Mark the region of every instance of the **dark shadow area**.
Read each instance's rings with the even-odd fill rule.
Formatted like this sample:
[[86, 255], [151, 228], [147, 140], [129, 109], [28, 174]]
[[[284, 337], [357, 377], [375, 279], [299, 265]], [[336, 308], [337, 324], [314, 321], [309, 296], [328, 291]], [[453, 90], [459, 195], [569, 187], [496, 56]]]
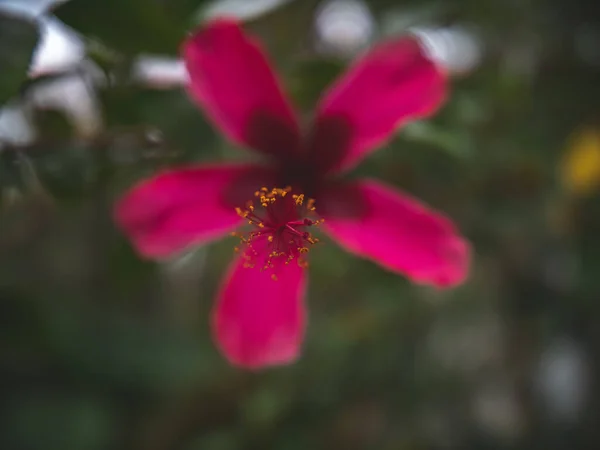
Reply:
[[300, 148], [300, 136], [298, 131], [291, 128], [289, 124], [282, 119], [274, 116], [270, 113], [263, 111], [257, 111], [252, 115], [245, 133], [248, 144], [254, 149], [278, 161], [282, 161], [297, 160]]
[[319, 174], [326, 174], [337, 168], [340, 162], [349, 148], [350, 142], [352, 138], [352, 126], [348, 119], [342, 116], [328, 116], [315, 120], [306, 145], [306, 159], [315, 172]]
[[323, 186], [321, 192], [317, 195], [316, 202], [317, 212], [322, 216], [326, 218], [349, 219], [357, 219], [370, 215], [370, 207], [369, 203], [360, 189], [355, 185], [350, 183], [336, 182], [332, 182]]
[[270, 189], [276, 186], [277, 180], [275, 173], [271, 168], [256, 166], [246, 170], [240, 171], [240, 173], [233, 178], [231, 183], [221, 194], [215, 193], [222, 196], [223, 202], [225, 204], [231, 205], [232, 210], [236, 207], [244, 207], [249, 200], [255, 200], [254, 193], [262, 187], [266, 187]]

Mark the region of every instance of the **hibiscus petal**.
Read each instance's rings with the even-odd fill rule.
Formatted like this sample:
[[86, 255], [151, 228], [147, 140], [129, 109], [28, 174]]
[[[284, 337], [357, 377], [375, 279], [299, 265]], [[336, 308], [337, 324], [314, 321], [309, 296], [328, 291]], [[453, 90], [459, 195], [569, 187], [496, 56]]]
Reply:
[[272, 274], [270, 270], [262, 271], [258, 268], [244, 268], [244, 260], [241, 256], [233, 263], [221, 289], [217, 305], [213, 315], [213, 333], [221, 350], [232, 364], [253, 369], [269, 366], [292, 363], [299, 356], [305, 328], [305, 312], [303, 301], [306, 289], [306, 271], [294, 262], [276, 268], [277, 280], [271, 278]]
[[284, 157], [298, 149], [300, 132], [294, 113], [284, 96], [269, 62], [259, 45], [246, 35], [236, 21], [228, 19], [219, 19], [213, 21], [206, 27], [190, 37], [183, 45], [182, 51], [190, 79], [188, 87], [190, 94], [200, 105], [217, 126], [235, 143], [248, 146], [262, 152], [277, 157]]
[[443, 103], [446, 91], [446, 81], [444, 75], [425, 54], [416, 38], [406, 37], [379, 44], [355, 63], [332, 87], [324, 96], [318, 108], [310, 151], [314, 163], [324, 172], [349, 169], [389, 138], [403, 122], [431, 115]]
[[415, 199], [390, 187], [371, 180], [366, 180], [346, 185], [332, 187], [319, 197], [318, 210], [325, 219], [323, 226], [326, 232], [343, 247], [350, 252], [372, 260], [392, 271], [402, 273], [415, 282], [431, 284], [440, 287], [454, 286], [463, 282], [468, 274], [470, 256], [469, 245], [457, 232], [452, 222], [442, 215], [428, 209]]
[[253, 199], [253, 192], [261, 186], [271, 184], [272, 175], [266, 168], [244, 165], [217, 165], [213, 166], [198, 166], [169, 171], [158, 175], [135, 186], [117, 202], [114, 213], [117, 224], [129, 237], [140, 254], [152, 258], [168, 257], [192, 245], [207, 242], [217, 238], [239, 226], [241, 220], [235, 211], [235, 207], [244, 205], [247, 200]]

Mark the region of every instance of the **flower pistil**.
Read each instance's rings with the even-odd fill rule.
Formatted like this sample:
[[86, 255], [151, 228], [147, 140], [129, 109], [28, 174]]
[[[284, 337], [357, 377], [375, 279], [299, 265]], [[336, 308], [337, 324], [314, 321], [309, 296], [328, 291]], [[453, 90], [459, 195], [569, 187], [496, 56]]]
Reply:
[[[237, 215], [247, 220], [247, 224], [253, 227], [251, 231], [244, 233], [231, 233], [235, 236], [239, 237], [242, 245], [234, 248], [238, 252], [243, 251], [244, 266], [251, 269], [257, 265], [257, 260], [263, 258], [261, 265], [261, 270], [275, 269], [279, 264], [288, 264], [295, 259], [302, 268], [308, 265], [304, 255], [309, 252], [309, 247], [317, 243], [319, 239], [312, 236], [308, 229], [323, 222], [323, 219], [314, 219], [316, 212], [315, 201], [300, 193], [295, 193], [290, 186], [283, 188], [274, 188], [270, 190], [264, 187], [254, 193], [255, 198], [247, 202], [244, 208], [236, 208]], [[274, 273], [270, 276], [276, 281], [277, 277]]]

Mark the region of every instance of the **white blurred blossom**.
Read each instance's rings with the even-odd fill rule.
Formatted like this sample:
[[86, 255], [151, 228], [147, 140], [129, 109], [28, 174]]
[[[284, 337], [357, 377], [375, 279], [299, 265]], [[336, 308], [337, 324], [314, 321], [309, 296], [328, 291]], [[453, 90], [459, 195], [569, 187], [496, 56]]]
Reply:
[[188, 78], [187, 71], [183, 62], [181, 59], [147, 55], [138, 58], [133, 70], [133, 76], [135, 80], [152, 87], [157, 88], [170, 88], [185, 84]]
[[438, 28], [430, 27], [413, 27], [409, 30], [419, 38], [430, 56], [452, 74], [457, 75], [471, 73], [479, 64], [482, 57], [483, 50], [479, 41], [476, 37], [474, 33], [462, 27], [455, 26], [453, 27]]
[[90, 137], [99, 132], [102, 127], [102, 119], [97, 97], [89, 78], [80, 73], [73, 73], [39, 85], [29, 94], [27, 103], [29, 107], [59, 111], [68, 119], [77, 134], [82, 137]]
[[375, 32], [375, 21], [367, 5], [362, 0], [331, 0], [324, 3], [318, 11], [315, 18], [315, 30], [317, 37], [317, 44], [320, 50], [325, 53], [330, 53], [345, 57], [351, 57], [370, 43]]
[[293, 0], [213, 0], [204, 10], [204, 16], [209, 19], [220, 16], [231, 16], [246, 20], [253, 19]]
[[32, 127], [22, 107], [18, 105], [8, 105], [1, 109], [0, 110], [0, 149], [2, 148], [2, 144], [6, 143], [18, 145], [25, 145], [31, 143], [35, 138], [35, 131]]
[[34, 53], [30, 69], [30, 75], [37, 76], [50, 73], [54, 73], [68, 70], [78, 65], [85, 58], [85, 47], [78, 35], [58, 20], [52, 17], [43, 17], [39, 19], [40, 29], [40, 40]]
[[486, 433], [494, 436], [497, 438], [509, 441], [516, 439], [523, 431], [524, 421], [523, 412], [520, 407], [514, 387], [511, 383], [503, 379], [494, 380], [490, 379], [474, 390], [471, 402], [471, 411], [474, 420]]
[[589, 392], [590, 372], [589, 362], [587, 356], [581, 347], [573, 340], [569, 338], [560, 338], [551, 343], [544, 351], [541, 356], [535, 373], [534, 384], [540, 402], [551, 419], [567, 423], [576, 421], [582, 410]]

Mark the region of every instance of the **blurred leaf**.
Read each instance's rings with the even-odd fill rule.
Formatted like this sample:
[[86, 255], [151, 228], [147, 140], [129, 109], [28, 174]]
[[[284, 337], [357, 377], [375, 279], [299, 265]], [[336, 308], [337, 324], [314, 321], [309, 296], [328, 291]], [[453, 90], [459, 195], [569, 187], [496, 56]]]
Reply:
[[302, 49], [303, 44], [308, 44], [315, 11], [321, 0], [296, 0], [285, 4], [268, 13], [247, 22], [245, 26], [249, 32], [258, 37], [274, 60], [289, 60], [290, 56], [296, 54]]
[[33, 112], [32, 117], [38, 135], [38, 139], [46, 139], [50, 140], [67, 139], [73, 134], [73, 126], [63, 111], [52, 109], [37, 109]]
[[235, 450], [239, 448], [240, 437], [236, 431], [227, 429], [223, 431], [213, 431], [207, 434], [203, 432], [202, 436], [192, 440], [190, 444], [186, 446], [184, 450], [202, 450], [206, 449], [217, 450]]
[[67, 142], [63, 145], [58, 145], [47, 148], [45, 152], [37, 152], [30, 158], [37, 177], [48, 192], [57, 198], [80, 198], [88, 194], [91, 188], [98, 179], [100, 169], [92, 152], [98, 149], [91, 149], [85, 146]]
[[211, 147], [214, 142], [215, 135], [199, 110], [188, 98], [184, 91], [180, 89], [168, 90], [158, 90], [129, 86], [108, 90], [102, 93], [102, 100], [108, 126], [133, 126], [156, 127], [164, 139], [166, 145], [174, 146], [176, 150], [182, 151], [184, 157], [193, 158], [205, 149]]
[[24, 18], [12, 15], [0, 10], [0, 105], [4, 103], [9, 99], [17, 94], [22, 82], [26, 79], [29, 66], [38, 38], [38, 29], [34, 22]]
[[574, 134], [568, 143], [565, 151], [565, 155], [559, 167], [561, 180], [565, 188], [571, 193], [580, 195], [588, 193], [600, 185], [600, 130], [588, 129], [578, 131]]
[[208, 368], [214, 368], [214, 351], [209, 353], [205, 351], [209, 343], [196, 340], [195, 336], [155, 323], [104, 314], [91, 317], [85, 313], [75, 314], [68, 312], [56, 311], [51, 319], [49, 334], [56, 352], [64, 356], [72, 368], [115, 384], [137, 390], [162, 391], [162, 392], [187, 389], [208, 374]]
[[415, 142], [430, 144], [451, 154], [458, 157], [466, 157], [473, 153], [473, 146], [469, 134], [463, 131], [455, 129], [444, 129], [429, 122], [420, 121], [407, 124], [400, 132], [402, 137]]
[[312, 59], [307, 61], [303, 61], [297, 64], [291, 71], [288, 84], [290, 92], [294, 100], [295, 105], [304, 110], [310, 110], [314, 108], [323, 92], [330, 86], [343, 70], [344, 66], [342, 62], [336, 60], [316, 59]]
[[208, 0], [159, 0], [159, 1], [169, 13], [181, 23], [184, 24], [192, 23], [195, 19], [197, 11], [201, 8], [204, 3], [208, 3]]
[[274, 389], [270, 383], [268, 387], [258, 388], [251, 393], [242, 406], [241, 419], [245, 422], [249, 424], [254, 428], [259, 428], [263, 427], [268, 429], [270, 424], [274, 423], [277, 419], [283, 415], [290, 405], [290, 398], [283, 391]]
[[3, 192], [6, 189], [16, 189], [20, 191], [24, 190], [26, 186], [26, 181], [23, 176], [22, 166], [21, 168], [22, 155], [16, 152], [10, 151], [0, 152], [0, 185]]
[[166, 9], [165, 4], [154, 0], [107, 0], [100, 2], [93, 0], [72, 0], [61, 4], [53, 12], [58, 18], [88, 38], [96, 39], [116, 50], [131, 54], [142, 52], [149, 52], [163, 54], [176, 54], [181, 40], [185, 32], [185, 25], [178, 20]]
[[11, 399], [15, 404], [7, 424], [9, 428], [5, 432], [9, 438], [15, 442], [15, 448], [38, 450], [90, 450], [110, 448], [116, 429], [117, 424], [110, 408], [104, 399], [92, 398], [88, 396], [63, 396], [56, 392], [42, 392], [38, 391], [34, 394], [29, 392], [16, 399]]

